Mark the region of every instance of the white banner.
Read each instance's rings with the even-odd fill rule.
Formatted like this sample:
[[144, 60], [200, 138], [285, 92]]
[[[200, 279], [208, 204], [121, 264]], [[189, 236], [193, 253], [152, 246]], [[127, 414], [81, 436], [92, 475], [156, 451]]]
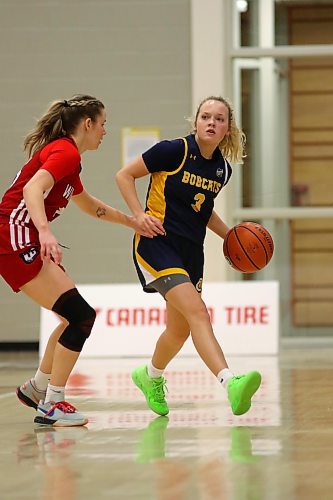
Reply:
[[[93, 330], [89, 339], [85, 344], [81, 357], [151, 356], [157, 339], [165, 327], [166, 315], [165, 302], [159, 294], [145, 294], [139, 284], [100, 284], [96, 285], [78, 285], [79, 291], [91, 306], [95, 308], [97, 316]], [[225, 354], [240, 355], [270, 355], [278, 353], [279, 329], [278, 321], [279, 311], [278, 282], [272, 281], [205, 283], [203, 289], [203, 297], [210, 314], [215, 334]], [[55, 314], [42, 308], [40, 328], [40, 356], [44, 352], [49, 335], [59, 322]], [[196, 352], [190, 337], [178, 355], [195, 355]]]

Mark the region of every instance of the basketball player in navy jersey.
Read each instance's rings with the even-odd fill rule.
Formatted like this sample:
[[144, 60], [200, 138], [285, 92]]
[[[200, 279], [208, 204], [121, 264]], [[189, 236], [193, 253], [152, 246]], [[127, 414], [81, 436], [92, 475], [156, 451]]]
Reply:
[[[163, 372], [168, 364], [179, 351], [190, 334], [198, 354], [227, 391], [232, 410], [235, 415], [245, 414], [250, 408], [252, 396], [260, 386], [262, 376], [256, 370], [236, 377], [229, 369], [222, 350], [214, 335], [207, 308], [201, 297], [204, 259], [203, 246], [207, 227], [223, 239], [229, 229], [214, 210], [214, 200], [229, 180], [232, 171], [229, 161], [242, 163], [244, 135], [237, 127], [231, 105], [222, 97], [208, 97], [201, 102], [196, 113], [193, 133], [183, 138], [159, 142], [117, 173], [116, 179], [121, 192], [128, 206], [137, 220], [142, 231], [151, 231], [157, 236], [148, 238], [137, 233], [134, 239], [133, 255], [135, 266], [141, 283], [145, 292], [158, 292], [166, 299], [167, 315], [166, 329], [158, 339], [152, 359], [148, 365], [139, 367], [132, 372], [132, 379], [145, 396], [148, 405], [156, 414], [167, 415], [169, 410], [165, 397]], [[135, 180], [150, 174], [150, 179], [145, 210], [141, 205], [136, 192]]]
[[[0, 204], [0, 274], [15, 292], [21, 291], [41, 306], [54, 311], [62, 321], [50, 337], [44, 356], [34, 378], [17, 388], [17, 395], [21, 402], [38, 410], [35, 423], [56, 426], [77, 426], [87, 424], [87, 419], [65, 400], [65, 385], [85, 342], [89, 336], [96, 316], [95, 310], [81, 296], [72, 280], [61, 266], [62, 254], [60, 245], [50, 228], [50, 222], [59, 216], [71, 198], [80, 209], [92, 216], [106, 221], [123, 224], [141, 232], [140, 228], [135, 219], [124, 214], [92, 196], [85, 190], [80, 180], [81, 156], [86, 150], [97, 150], [105, 134], [106, 113], [102, 102], [89, 95], [77, 95], [68, 100], [55, 101], [37, 123], [36, 127], [26, 138], [24, 144], [30, 159], [17, 175], [9, 189], [5, 193]], [[157, 233], [148, 230], [141, 233], [151, 238]]]

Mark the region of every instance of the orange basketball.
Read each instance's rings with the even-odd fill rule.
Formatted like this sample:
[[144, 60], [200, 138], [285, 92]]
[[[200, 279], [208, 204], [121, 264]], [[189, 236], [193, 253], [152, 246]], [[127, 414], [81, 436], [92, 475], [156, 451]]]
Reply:
[[268, 264], [272, 257], [274, 250], [274, 245], [272, 237], [266, 228], [255, 222], [242, 222], [229, 230], [224, 240], [223, 248], [224, 256], [232, 267], [237, 270], [244, 273], [253, 273], [262, 269]]

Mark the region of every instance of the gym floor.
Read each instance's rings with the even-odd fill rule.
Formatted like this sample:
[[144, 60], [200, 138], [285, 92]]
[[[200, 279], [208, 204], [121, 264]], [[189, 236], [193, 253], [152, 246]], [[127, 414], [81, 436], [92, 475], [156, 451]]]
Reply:
[[80, 359], [68, 384], [67, 399], [90, 419], [86, 427], [62, 428], [37, 427], [33, 423], [34, 411], [22, 405], [16, 398], [15, 387], [33, 375], [38, 363], [38, 355], [33, 353], [0, 353], [0, 467], [1, 473], [0, 500], [22, 499], [75, 500], [95, 499], [190, 500], [258, 500], [333, 499], [332, 453], [333, 447], [333, 348], [288, 348], [275, 357], [228, 357], [230, 368], [237, 374], [255, 368], [262, 372], [263, 382], [248, 413], [240, 417], [233, 416], [223, 389], [198, 358], [175, 358], [166, 373], [170, 414], [166, 417], [159, 417], [147, 409], [143, 396], [131, 381], [130, 374], [134, 367], [146, 361], [142, 359]]

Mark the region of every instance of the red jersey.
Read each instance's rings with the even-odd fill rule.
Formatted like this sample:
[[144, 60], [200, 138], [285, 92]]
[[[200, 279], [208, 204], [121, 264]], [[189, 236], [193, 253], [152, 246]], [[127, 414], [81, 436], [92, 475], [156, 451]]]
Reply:
[[16, 176], [12, 184], [5, 193], [0, 204], [0, 224], [10, 224], [10, 246], [6, 248], [0, 248], [0, 253], [7, 253], [21, 249], [31, 245], [32, 241], [36, 240], [37, 231], [28, 212], [23, 196], [23, 188], [39, 169], [45, 169], [54, 177], [54, 186], [44, 193], [45, 210], [48, 221], [52, 221], [61, 214], [62, 210], [66, 207], [72, 195], [78, 194], [84, 190], [79, 176], [81, 170], [80, 159], [80, 154], [73, 140], [69, 138], [62, 138], [51, 142], [35, 153], [29, 161]]

